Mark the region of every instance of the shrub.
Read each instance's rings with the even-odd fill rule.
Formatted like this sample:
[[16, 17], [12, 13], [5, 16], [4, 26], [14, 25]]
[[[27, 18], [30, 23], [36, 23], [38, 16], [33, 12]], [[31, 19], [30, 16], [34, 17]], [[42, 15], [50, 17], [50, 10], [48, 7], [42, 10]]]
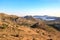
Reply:
[[1, 29], [5, 29], [8, 25], [4, 24], [1, 25], [3, 26], [0, 26]]
[[19, 37], [19, 35], [17, 34], [13, 35], [10, 35], [14, 37]]

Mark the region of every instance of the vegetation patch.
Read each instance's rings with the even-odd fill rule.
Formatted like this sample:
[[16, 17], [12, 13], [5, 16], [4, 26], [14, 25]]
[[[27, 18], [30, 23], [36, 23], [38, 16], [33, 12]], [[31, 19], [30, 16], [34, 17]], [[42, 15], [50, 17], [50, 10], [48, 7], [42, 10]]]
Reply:
[[2, 24], [0, 27], [0, 29], [4, 29], [9, 26], [5, 24]]

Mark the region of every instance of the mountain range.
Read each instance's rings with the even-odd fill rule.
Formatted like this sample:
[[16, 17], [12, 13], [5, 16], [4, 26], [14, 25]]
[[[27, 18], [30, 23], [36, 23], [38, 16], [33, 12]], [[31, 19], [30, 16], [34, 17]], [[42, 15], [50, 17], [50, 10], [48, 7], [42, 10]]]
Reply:
[[40, 16], [36, 15], [38, 16], [33, 16], [34, 18], [41, 19], [47, 21], [51, 21], [60, 20], [60, 17], [49, 16], [45, 15], [44, 16]]

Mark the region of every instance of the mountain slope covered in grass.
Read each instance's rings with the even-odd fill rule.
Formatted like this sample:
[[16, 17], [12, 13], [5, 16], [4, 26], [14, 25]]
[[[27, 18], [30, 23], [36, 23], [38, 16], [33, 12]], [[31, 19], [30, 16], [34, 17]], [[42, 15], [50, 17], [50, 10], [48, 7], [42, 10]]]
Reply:
[[[28, 18], [28, 19], [27, 18], [19, 17], [15, 15], [8, 15], [3, 13], [0, 13], [0, 40], [60, 40], [60, 32], [53, 28], [53, 27], [50, 27], [50, 26], [46, 25], [46, 23], [43, 20], [34, 19], [34, 18]], [[33, 19], [33, 20], [32, 20]]]

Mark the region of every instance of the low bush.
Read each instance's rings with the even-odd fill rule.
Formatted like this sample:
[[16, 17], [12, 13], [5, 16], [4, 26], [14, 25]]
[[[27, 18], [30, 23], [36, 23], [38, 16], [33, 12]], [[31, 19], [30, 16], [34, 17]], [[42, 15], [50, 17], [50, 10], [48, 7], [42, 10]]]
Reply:
[[0, 29], [4, 29], [9, 25], [4, 24], [3, 23], [0, 27]]

